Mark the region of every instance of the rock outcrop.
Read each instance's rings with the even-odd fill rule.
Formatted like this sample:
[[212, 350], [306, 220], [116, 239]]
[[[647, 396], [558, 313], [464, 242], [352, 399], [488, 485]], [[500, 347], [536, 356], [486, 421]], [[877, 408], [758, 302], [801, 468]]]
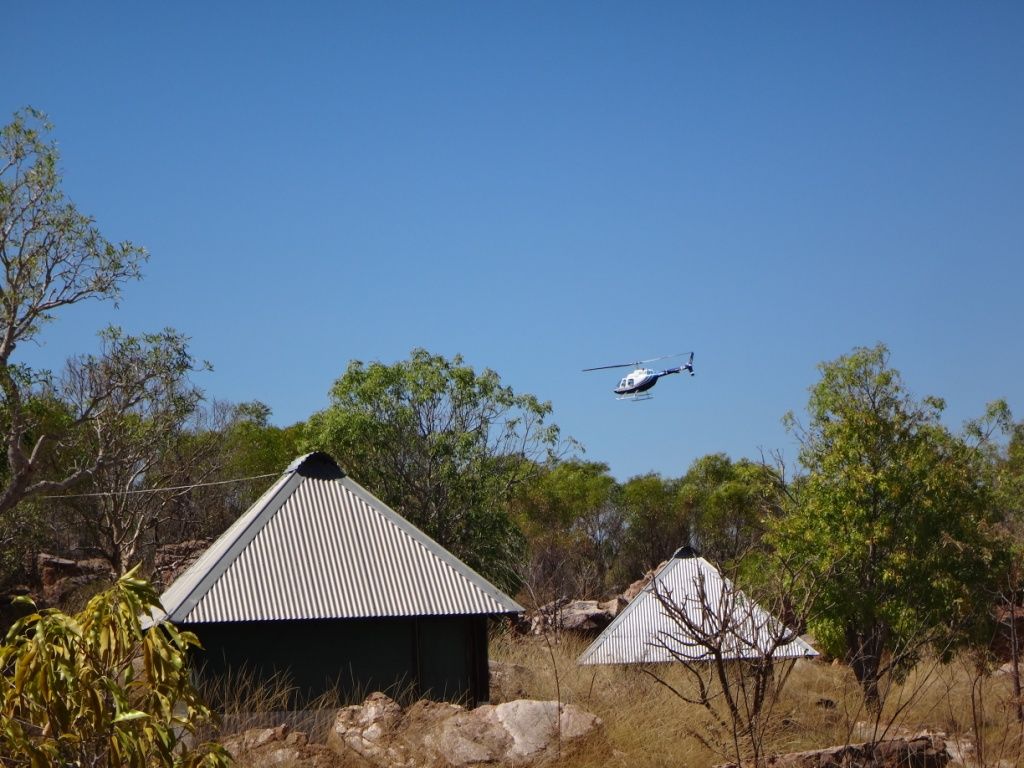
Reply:
[[[529, 768], [546, 765], [559, 758], [574, 759], [583, 748], [599, 749], [610, 754], [599, 718], [574, 706], [550, 701], [520, 700], [468, 710], [453, 704], [421, 700], [405, 708], [382, 693], [373, 693], [361, 704], [340, 709], [327, 733], [326, 744], [311, 742], [306, 734], [285, 726], [254, 728], [224, 739], [221, 744], [236, 758], [236, 764], [256, 768], [440, 768]], [[772, 768], [946, 768], [952, 764], [952, 746], [941, 733], [921, 733], [877, 741], [771, 756], [765, 762]], [[737, 768], [731, 764], [717, 768]]]
[[255, 728], [224, 739], [221, 743], [235, 759], [236, 765], [245, 766], [249, 768], [273, 768], [277, 766], [288, 766], [292, 768], [334, 768], [345, 765], [334, 752], [323, 745], [310, 744], [306, 735], [283, 725], [271, 728]]
[[547, 603], [529, 614], [516, 625], [520, 631], [538, 635], [548, 632], [567, 631], [589, 636], [595, 636], [605, 629], [618, 614], [624, 608], [650, 583], [657, 571], [665, 565], [664, 561], [628, 587], [623, 593], [603, 602], [595, 600], [573, 600], [563, 598]]
[[540, 634], [550, 631], [570, 631], [582, 634], [595, 635], [607, 627], [625, 604], [619, 597], [605, 602], [593, 600], [576, 600], [560, 599], [542, 606], [529, 616], [529, 631], [533, 634]]
[[[951, 762], [944, 735], [927, 733], [909, 737], [839, 746], [774, 756], [767, 759], [766, 764], [772, 768], [944, 768]], [[719, 768], [737, 768], [730, 764]]]
[[62, 606], [74, 592], [96, 582], [110, 581], [113, 577], [113, 572], [108, 562], [102, 559], [71, 560], [46, 553], [40, 553], [35, 560], [40, 577], [42, 590], [41, 599], [45, 606]]
[[525, 767], [542, 764], [576, 749], [600, 737], [603, 725], [598, 718], [574, 706], [550, 701], [519, 700], [496, 705], [484, 705], [472, 710], [448, 703], [420, 701], [404, 709], [384, 694], [374, 693], [361, 705], [343, 708], [327, 736], [328, 747], [349, 764], [380, 768], [426, 768], [436, 766], [459, 768], [500, 765]]
[[669, 561], [663, 561], [655, 568], [648, 571], [639, 579], [630, 584], [620, 597], [628, 603], [635, 599], [644, 588], [653, 580], [654, 576]]

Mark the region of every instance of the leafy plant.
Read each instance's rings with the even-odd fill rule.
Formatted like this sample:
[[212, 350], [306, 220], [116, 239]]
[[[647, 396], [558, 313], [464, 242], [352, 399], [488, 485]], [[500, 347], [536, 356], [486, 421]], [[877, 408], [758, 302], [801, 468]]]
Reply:
[[147, 582], [135, 577], [135, 568], [105, 591], [93, 597], [82, 611], [72, 617], [56, 610], [34, 611], [13, 625], [0, 651], [0, 765], [39, 768], [56, 765], [145, 767], [214, 768], [230, 765], [230, 756], [219, 745], [206, 743], [191, 747], [187, 737], [214, 718], [191, 684], [186, 659], [188, 650], [199, 645], [195, 637], [163, 621], [144, 630], [141, 619], [160, 607], [155, 591]]
[[990, 491], [985, 481], [984, 454], [942, 426], [943, 401], [929, 396], [918, 402], [907, 391], [898, 372], [888, 366], [888, 350], [881, 344], [820, 365], [821, 379], [811, 390], [806, 430], [788, 417], [802, 444], [800, 461], [808, 470], [790, 512], [773, 524], [773, 544], [783, 553], [803, 563], [820, 587], [811, 631], [826, 650], [848, 661], [863, 689], [866, 704], [876, 714], [884, 703], [886, 680], [906, 674], [929, 648], [941, 655], [983, 633], [988, 622], [995, 575], [1001, 573], [1006, 554], [995, 531]]

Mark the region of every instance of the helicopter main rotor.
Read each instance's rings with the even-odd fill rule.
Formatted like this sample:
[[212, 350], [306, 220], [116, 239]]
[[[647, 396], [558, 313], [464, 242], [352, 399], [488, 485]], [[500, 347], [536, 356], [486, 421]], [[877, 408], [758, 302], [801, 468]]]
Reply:
[[616, 364], [600, 366], [582, 369], [585, 372], [599, 370], [637, 366], [647, 363], [654, 362], [660, 360], [681, 357], [691, 353], [683, 352], [674, 354], [660, 356], [653, 358], [621, 364]]

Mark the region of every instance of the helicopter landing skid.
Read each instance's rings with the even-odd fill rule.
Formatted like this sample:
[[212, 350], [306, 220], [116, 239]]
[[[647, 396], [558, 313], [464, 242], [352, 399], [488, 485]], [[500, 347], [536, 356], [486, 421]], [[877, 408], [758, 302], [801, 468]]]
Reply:
[[653, 399], [653, 395], [645, 393], [639, 393], [635, 394], [627, 395], [617, 397], [617, 400], [628, 400], [636, 402], [640, 401], [644, 401], [648, 400]]

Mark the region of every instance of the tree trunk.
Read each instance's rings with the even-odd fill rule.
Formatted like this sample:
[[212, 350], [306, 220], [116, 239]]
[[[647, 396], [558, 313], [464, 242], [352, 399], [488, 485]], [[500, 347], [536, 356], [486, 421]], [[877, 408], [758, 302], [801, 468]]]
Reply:
[[1012, 678], [1016, 716], [1019, 723], [1024, 723], [1024, 702], [1022, 698], [1019, 651], [1017, 632], [1016, 611], [1018, 596], [1015, 591], [1011, 593], [1009, 618], [1011, 659], [1012, 665]]
[[876, 624], [871, 626], [865, 631], [861, 631], [854, 627], [847, 626], [846, 634], [848, 661], [862, 690], [866, 707], [874, 716], [879, 713], [883, 704], [880, 688], [880, 673], [885, 643], [885, 628]]

